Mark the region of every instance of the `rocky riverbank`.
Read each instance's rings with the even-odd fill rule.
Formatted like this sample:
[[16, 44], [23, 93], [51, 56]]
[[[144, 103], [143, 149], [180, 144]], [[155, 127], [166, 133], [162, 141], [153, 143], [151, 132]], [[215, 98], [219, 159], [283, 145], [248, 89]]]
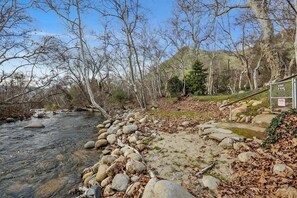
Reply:
[[117, 115], [113, 119], [105, 121], [97, 126], [98, 130], [98, 140], [88, 142], [83, 146], [87, 149], [102, 149], [102, 155], [99, 161], [91, 167], [85, 169], [82, 174], [83, 184], [77, 189], [73, 189], [70, 193], [75, 194], [79, 197], [145, 197], [149, 198], [170, 197], [195, 197], [177, 183], [163, 179], [158, 177], [154, 172], [147, 164], [143, 156], [148, 150], [147, 144], [158, 137], [158, 132], [145, 127], [148, 117], [137, 113], [129, 112], [121, 116]]

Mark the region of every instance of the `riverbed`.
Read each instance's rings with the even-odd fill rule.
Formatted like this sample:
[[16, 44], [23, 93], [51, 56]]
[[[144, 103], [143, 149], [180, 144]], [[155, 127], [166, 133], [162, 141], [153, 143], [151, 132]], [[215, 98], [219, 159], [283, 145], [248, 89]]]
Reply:
[[47, 112], [48, 118], [39, 119], [45, 126], [45, 128], [37, 129], [24, 129], [24, 127], [38, 118], [32, 118], [31, 120], [0, 124], [0, 197], [22, 197], [26, 198], [39, 197], [67, 197], [67, 194], [70, 189], [77, 186], [80, 182], [80, 171], [98, 161], [99, 152], [95, 150], [84, 150], [83, 145], [89, 140], [96, 138], [96, 125], [101, 119], [99, 114], [87, 112], [62, 112], [56, 115]]

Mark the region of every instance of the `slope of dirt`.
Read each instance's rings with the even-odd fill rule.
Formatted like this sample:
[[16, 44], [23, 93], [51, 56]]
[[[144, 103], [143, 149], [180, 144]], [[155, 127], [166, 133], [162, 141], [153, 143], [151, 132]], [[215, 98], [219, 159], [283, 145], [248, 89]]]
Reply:
[[[238, 151], [232, 150], [231, 155], [236, 156], [240, 153], [246, 151], [256, 152], [256, 157], [247, 162], [242, 162], [236, 161], [232, 164], [232, 168], [234, 171], [232, 182], [222, 184], [219, 189], [219, 193], [221, 197], [289, 197], [293, 198], [297, 197], [297, 121], [297, 114], [295, 113], [285, 115], [279, 118], [274, 120], [268, 130], [270, 135], [266, 141], [268, 147], [264, 148], [255, 144], [251, 143], [244, 149]], [[285, 171], [283, 175], [276, 174], [273, 170], [275, 164], [284, 164], [292, 169], [291, 173]], [[274, 145], [269, 143], [277, 141]]]

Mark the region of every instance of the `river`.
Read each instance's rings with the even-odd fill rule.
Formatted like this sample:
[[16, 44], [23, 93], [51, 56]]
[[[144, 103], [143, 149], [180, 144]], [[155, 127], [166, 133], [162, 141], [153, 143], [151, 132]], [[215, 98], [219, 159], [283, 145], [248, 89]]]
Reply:
[[70, 189], [77, 186], [80, 182], [80, 173], [84, 168], [93, 164], [98, 161], [99, 151], [93, 150], [84, 150], [83, 145], [89, 140], [94, 140], [96, 137], [96, 125], [102, 118], [97, 114], [86, 112], [67, 112], [54, 115], [48, 113], [49, 118], [39, 119], [45, 126], [45, 128], [39, 129], [24, 129], [23, 127], [32, 122], [35, 118], [31, 120], [14, 122], [15, 123], [0, 123], [0, 197], [10, 198], [15, 197], [31, 198], [54, 197], [69, 197], [67, 194]]

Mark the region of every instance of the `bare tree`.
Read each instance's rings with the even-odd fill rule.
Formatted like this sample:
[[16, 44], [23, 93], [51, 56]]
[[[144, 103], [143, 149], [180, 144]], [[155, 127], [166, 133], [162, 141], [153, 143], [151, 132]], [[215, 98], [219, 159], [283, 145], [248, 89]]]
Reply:
[[[75, 1], [69, 0], [60, 1], [50, 0], [45, 0], [44, 2], [48, 7], [52, 11], [61, 18], [74, 38], [74, 41], [72, 41], [76, 48], [76, 61], [74, 61], [78, 73], [88, 94], [91, 104], [101, 112], [103, 116], [108, 118], [109, 114], [95, 101], [95, 97], [90, 83], [90, 69], [89, 65], [90, 61], [89, 60], [93, 61], [90, 52], [87, 40], [86, 41], [84, 30], [83, 32], [84, 27], [81, 15], [82, 10], [90, 5], [85, 3], [83, 6], [83, 2], [79, 0], [73, 0]], [[43, 8], [42, 4], [39, 8]]]
[[269, 9], [269, 5], [271, 2], [267, 0], [260, 1], [256, 0], [247, 0], [245, 4], [232, 5], [228, 5], [227, 1], [220, 1], [216, 0], [217, 12], [217, 16], [220, 16], [229, 12], [234, 9], [243, 8], [249, 9], [254, 15], [261, 29], [262, 35], [261, 39], [262, 41], [261, 45], [261, 49], [266, 60], [269, 65], [270, 69], [270, 81], [281, 79], [284, 75], [284, 65], [281, 59], [281, 54], [277, 51], [275, 46], [275, 42], [273, 38], [274, 34], [274, 25], [270, 16]]

